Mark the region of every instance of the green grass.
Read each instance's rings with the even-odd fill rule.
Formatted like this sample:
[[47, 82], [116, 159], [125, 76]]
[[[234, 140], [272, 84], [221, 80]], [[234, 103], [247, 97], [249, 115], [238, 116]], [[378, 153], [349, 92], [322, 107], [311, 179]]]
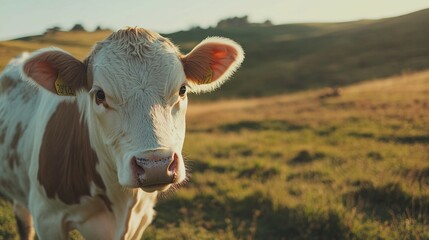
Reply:
[[[428, 112], [429, 71], [417, 74], [405, 75], [344, 88], [340, 97], [318, 99], [328, 90], [309, 91], [296, 94], [265, 98], [192, 104], [192, 98], [188, 114], [188, 131], [184, 151], [191, 173], [190, 182], [176, 193], [160, 198], [156, 207], [157, 215], [153, 223], [146, 231], [142, 239], [429, 239], [429, 145]], [[16, 234], [11, 207], [5, 200], [0, 200], [0, 238], [13, 238]]]
[[[428, 50], [428, 10], [404, 16], [376, 21], [363, 21], [335, 24], [296, 24], [260, 28], [191, 30], [167, 35], [187, 50], [208, 35], [218, 35], [230, 37], [242, 43], [247, 53], [245, 63], [236, 78], [219, 91], [209, 95], [191, 96], [184, 153], [191, 170], [190, 183], [175, 193], [160, 199], [156, 207], [158, 213], [153, 223], [146, 231], [143, 239], [429, 239], [429, 72], [411, 73], [429, 66]], [[106, 36], [108, 32], [93, 33], [65, 33], [5, 42], [0, 42], [0, 66], [4, 66], [9, 59], [23, 50], [34, 50], [44, 46], [55, 44], [83, 58], [92, 44]], [[10, 203], [0, 196], [0, 239], [12, 239], [17, 236]], [[344, 88], [339, 97], [319, 99], [328, 89], [312, 90], [286, 95], [282, 93], [326, 86], [349, 84], [397, 74], [394, 78], [373, 81]], [[280, 94], [275, 96], [203, 103], [208, 99], [275, 95]]]

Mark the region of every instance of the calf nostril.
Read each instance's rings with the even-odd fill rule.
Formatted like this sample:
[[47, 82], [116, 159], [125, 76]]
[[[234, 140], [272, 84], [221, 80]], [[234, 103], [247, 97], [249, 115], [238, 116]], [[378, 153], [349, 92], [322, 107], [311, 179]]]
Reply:
[[134, 157], [135, 160], [134, 163], [136, 166], [136, 168], [138, 173], [141, 174], [145, 173], [144, 164], [144, 159], [142, 159]]
[[176, 153], [174, 153], [172, 159], [173, 157], [173, 159], [168, 167], [168, 173], [169, 175], [173, 175], [177, 174], [178, 164], [178, 157]]

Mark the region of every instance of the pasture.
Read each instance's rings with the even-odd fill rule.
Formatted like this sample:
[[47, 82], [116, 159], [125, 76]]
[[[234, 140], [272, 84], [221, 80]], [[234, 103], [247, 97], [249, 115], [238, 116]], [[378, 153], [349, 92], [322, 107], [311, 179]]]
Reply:
[[[189, 182], [178, 191], [161, 195], [156, 206], [157, 215], [142, 239], [429, 239], [429, 79], [428, 62], [428, 9], [419, 12], [395, 18], [332, 24], [301, 24], [281, 25], [264, 28], [222, 29], [196, 29], [167, 35], [186, 52], [197, 42], [207, 36], [214, 35], [229, 37], [242, 44], [247, 54], [242, 68], [232, 80], [215, 93], [198, 96], [190, 95], [184, 153], [190, 173]], [[63, 48], [82, 60], [93, 44], [109, 35], [110, 31], [93, 32], [65, 32], [0, 42], [0, 70], [13, 57], [23, 51], [31, 51], [51, 45]], [[0, 239], [17, 239], [16, 225], [10, 202], [0, 195]], [[320, 98], [331, 90], [319, 87], [352, 84], [341, 89], [341, 96]], [[80, 239], [79, 235], [74, 231], [71, 238]]]
[[[354, 85], [343, 89], [340, 97], [319, 99], [327, 90], [307, 91], [293, 94], [243, 100], [222, 101], [210, 103], [193, 103], [191, 94], [187, 121], [188, 125], [184, 151], [191, 174], [189, 183], [177, 192], [161, 196], [156, 207], [157, 216], [144, 235], [143, 239], [377, 239], [429, 239], [429, 72], [420, 72]], [[0, 198], [0, 239], [17, 239], [15, 222], [9, 201]], [[80, 237], [74, 232], [74, 238]]]

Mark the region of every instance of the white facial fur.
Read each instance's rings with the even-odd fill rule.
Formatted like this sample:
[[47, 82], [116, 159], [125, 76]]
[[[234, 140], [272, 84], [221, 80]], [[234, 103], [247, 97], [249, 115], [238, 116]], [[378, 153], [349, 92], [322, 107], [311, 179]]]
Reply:
[[[217, 37], [208, 38], [200, 43], [188, 55], [182, 55], [172, 43], [158, 34], [141, 28], [129, 28], [115, 32], [106, 39], [96, 45], [90, 55], [83, 63], [64, 51], [48, 49], [37, 52], [24, 64], [23, 73], [50, 92], [62, 95], [65, 88], [67, 93], [77, 90], [77, 100], [88, 125], [91, 144], [102, 164], [100, 171], [109, 171], [111, 176], [116, 174], [121, 185], [131, 187], [140, 187], [146, 191], [163, 190], [171, 183], [179, 183], [185, 179], [185, 168], [183, 158], [181, 153], [185, 134], [185, 116], [187, 105], [187, 94], [178, 94], [184, 86], [193, 92], [202, 92], [214, 90], [222, 84], [237, 70], [244, 58], [244, 53], [241, 47], [231, 40]], [[54, 88], [60, 84], [60, 90]]]
[[[91, 105], [93, 116], [93, 124], [101, 138], [98, 142], [108, 148], [111, 155], [109, 158], [116, 160], [115, 164], [118, 172], [119, 183], [124, 186], [137, 187], [138, 183], [132, 172], [132, 157], [153, 150], [164, 150], [176, 153], [179, 157], [179, 167], [178, 183], [185, 178], [185, 169], [183, 159], [181, 155], [185, 133], [185, 116], [187, 105], [187, 96], [179, 97], [179, 88], [187, 83], [181, 62], [178, 56], [177, 51], [173, 46], [162, 41], [147, 39], [147, 42], [132, 43], [128, 38], [123, 42], [119, 41], [107, 40], [101, 43], [95, 48], [90, 66], [93, 78], [93, 84], [91, 92]], [[106, 104], [96, 104], [95, 95], [98, 90], [103, 90], [106, 97]]]

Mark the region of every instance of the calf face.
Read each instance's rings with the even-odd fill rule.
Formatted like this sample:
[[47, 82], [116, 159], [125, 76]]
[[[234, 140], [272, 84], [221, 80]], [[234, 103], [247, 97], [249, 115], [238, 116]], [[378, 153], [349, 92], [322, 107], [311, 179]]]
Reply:
[[241, 47], [231, 40], [222, 38], [208, 38], [195, 47], [189, 54], [183, 56], [170, 41], [155, 33], [142, 29], [130, 28], [116, 32], [95, 46], [92, 52], [84, 62], [79, 61], [64, 51], [57, 49], [43, 49], [32, 54], [23, 67], [23, 73], [36, 83], [52, 93], [59, 95], [76, 96], [81, 113], [88, 125], [91, 145], [96, 151], [98, 158], [117, 173], [118, 180], [121, 185], [134, 188], [139, 187], [148, 192], [165, 190], [173, 184], [177, 184], [183, 181], [186, 175], [182, 152], [185, 133], [185, 116], [187, 105], [187, 93], [212, 91], [226, 81], [242, 62], [244, 57]]

